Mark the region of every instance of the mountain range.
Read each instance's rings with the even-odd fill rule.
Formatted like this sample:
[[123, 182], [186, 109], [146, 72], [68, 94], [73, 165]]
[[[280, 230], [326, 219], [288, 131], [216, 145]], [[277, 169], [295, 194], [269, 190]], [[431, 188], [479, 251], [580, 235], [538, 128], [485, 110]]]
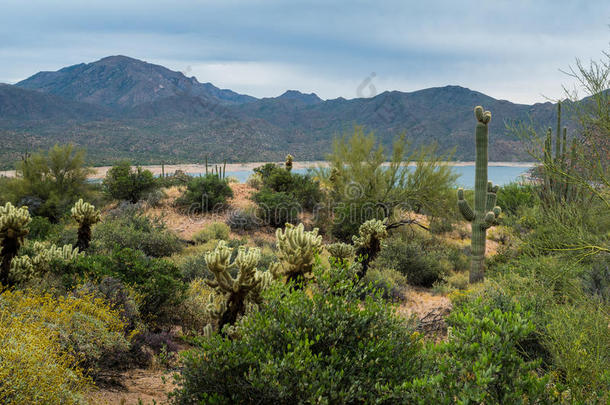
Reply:
[[414, 144], [437, 142], [442, 152], [455, 148], [454, 160], [472, 160], [474, 156], [473, 132], [474, 126], [473, 107], [480, 104], [493, 113], [490, 131], [490, 160], [506, 161], [527, 159], [527, 154], [518, 140], [510, 137], [504, 125], [509, 121], [535, 121], [542, 127], [552, 125], [556, 120], [556, 106], [551, 102], [526, 105], [493, 98], [482, 93], [458, 86], [430, 88], [412, 92], [389, 91], [367, 98], [322, 100], [316, 95], [290, 90], [275, 98], [257, 98], [214, 86], [160, 66], [124, 56], [110, 56], [95, 62], [78, 64], [52, 72], [40, 72], [14, 85], [0, 84], [0, 141], [4, 147], [0, 153], [0, 168], [10, 168], [22, 152], [46, 148], [54, 144], [71, 142], [87, 149], [89, 161], [96, 165], [108, 164], [120, 158], [127, 158], [138, 164], [202, 162], [207, 155], [210, 161], [253, 161], [280, 160], [289, 152], [298, 160], [323, 160], [334, 138], [351, 132], [356, 124], [376, 133], [383, 145], [391, 145], [393, 139], [404, 132]]

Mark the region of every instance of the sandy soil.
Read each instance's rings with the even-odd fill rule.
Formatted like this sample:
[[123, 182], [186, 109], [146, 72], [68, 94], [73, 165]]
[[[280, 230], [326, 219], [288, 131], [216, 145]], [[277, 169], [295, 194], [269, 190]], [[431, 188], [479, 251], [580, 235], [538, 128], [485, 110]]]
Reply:
[[101, 405], [143, 405], [162, 404], [167, 403], [167, 394], [176, 388], [171, 372], [146, 369], [129, 370], [116, 377], [123, 385], [111, 388], [97, 389], [89, 393], [88, 400], [90, 404]]

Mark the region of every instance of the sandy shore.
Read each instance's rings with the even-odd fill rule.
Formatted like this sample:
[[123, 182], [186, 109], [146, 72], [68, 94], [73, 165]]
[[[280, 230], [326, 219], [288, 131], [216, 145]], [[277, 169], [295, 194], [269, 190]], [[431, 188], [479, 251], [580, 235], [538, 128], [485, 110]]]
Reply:
[[[172, 174], [177, 170], [181, 170], [187, 173], [205, 173], [205, 165], [197, 164], [179, 164], [177, 165], [165, 165], [165, 174]], [[226, 165], [226, 172], [249, 171], [268, 162], [253, 162], [249, 163], [231, 163]], [[297, 169], [316, 167], [324, 167], [328, 166], [328, 162], [322, 161], [307, 161], [305, 162], [294, 162], [293, 167]], [[489, 166], [522, 167], [531, 167], [536, 164], [532, 162], [489, 162]], [[111, 166], [104, 166], [100, 167], [93, 167], [94, 173], [89, 177], [92, 179], [99, 179], [104, 178]], [[141, 166], [145, 169], [149, 170], [155, 175], [159, 175], [163, 172], [161, 165], [151, 165], [147, 166]], [[471, 166], [476, 163], [473, 161], [457, 161], [455, 162], [444, 162], [452, 166]], [[0, 176], [10, 177], [14, 177], [15, 171], [12, 170], [8, 171], [0, 171]], [[214, 164], [208, 165], [208, 170], [213, 170]]]

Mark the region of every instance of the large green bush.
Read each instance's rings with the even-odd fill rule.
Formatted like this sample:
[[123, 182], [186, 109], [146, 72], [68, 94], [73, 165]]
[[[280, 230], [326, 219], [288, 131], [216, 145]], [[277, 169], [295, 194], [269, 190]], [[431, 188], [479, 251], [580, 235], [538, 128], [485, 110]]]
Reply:
[[141, 213], [139, 207], [135, 205], [126, 205], [111, 213], [103, 222], [96, 225], [93, 232], [93, 244], [99, 250], [110, 251], [116, 248], [128, 248], [140, 250], [152, 257], [165, 257], [181, 251], [184, 247], [183, 243], [175, 233], [167, 229], [161, 218], [152, 218]]
[[322, 196], [319, 184], [311, 175], [306, 175], [295, 173], [278, 166], [272, 164], [268, 164], [259, 168], [255, 169], [255, 173], [260, 173], [263, 187], [275, 192], [284, 192], [292, 195], [299, 203], [303, 209], [310, 210], [320, 201]]
[[190, 213], [199, 213], [219, 210], [225, 208], [227, 203], [228, 198], [233, 197], [233, 192], [226, 179], [221, 179], [218, 175], [208, 174], [201, 177], [194, 177], [188, 182], [186, 191], [176, 201], [176, 205]]
[[451, 248], [442, 244], [438, 239], [432, 236], [426, 236], [414, 238], [407, 238], [403, 235], [390, 238], [383, 243], [379, 255], [373, 265], [378, 268], [387, 268], [396, 270], [405, 276], [410, 284], [429, 287], [437, 281], [444, 279], [449, 273], [450, 270], [456, 270], [452, 264], [451, 259], [458, 256], [451, 252], [456, 248]]
[[133, 170], [129, 161], [121, 161], [113, 166], [107, 173], [103, 183], [104, 190], [113, 198], [119, 200], [126, 200], [132, 203], [138, 202], [145, 194], [150, 192], [157, 187], [153, 174], [148, 170], [143, 170], [139, 165]]
[[200, 347], [184, 355], [184, 367], [178, 381], [180, 386], [173, 396], [174, 404], [326, 403], [344, 404], [367, 403], [392, 403], [392, 389], [416, 376], [421, 368], [418, 352], [422, 344], [411, 327], [405, 324], [394, 315], [393, 309], [378, 296], [369, 296], [364, 302], [358, 299], [362, 291], [354, 286], [355, 280], [346, 276], [345, 269], [336, 269], [323, 275], [318, 274], [320, 288], [313, 287], [313, 291], [289, 290], [283, 286], [270, 289], [259, 311], [244, 317], [238, 329], [239, 338], [231, 340], [216, 334], [209, 339], [201, 340]]
[[145, 321], [152, 323], [163, 323], [177, 317], [173, 311], [182, 300], [184, 291], [186, 287], [182, 281], [179, 269], [171, 262], [165, 259], [152, 258], [139, 251], [127, 248], [114, 250], [110, 255], [89, 255], [78, 259], [66, 265], [62, 271], [68, 283], [75, 283], [82, 276], [98, 281], [100, 281], [107, 277], [114, 277], [133, 289], [138, 294], [138, 310]]
[[295, 197], [291, 194], [283, 192], [275, 192], [268, 189], [264, 189], [252, 196], [258, 207], [258, 216], [268, 224], [274, 227], [282, 227], [287, 223], [296, 223], [301, 212], [301, 207]]
[[525, 403], [551, 403], [553, 399], [547, 387], [549, 377], [539, 374], [539, 360], [530, 360], [525, 357], [519, 343], [534, 331], [534, 326], [517, 303], [511, 311], [504, 312], [496, 308], [477, 306], [470, 308], [460, 308], [453, 312], [448, 320], [451, 330], [448, 341], [427, 348], [431, 359], [417, 379], [404, 383], [402, 403], [470, 403], [508, 404]]
[[502, 208], [503, 212], [515, 215], [520, 209], [534, 206], [537, 200], [537, 194], [535, 186], [530, 184], [523, 184], [516, 182], [511, 182], [500, 187], [497, 193], [497, 205]]

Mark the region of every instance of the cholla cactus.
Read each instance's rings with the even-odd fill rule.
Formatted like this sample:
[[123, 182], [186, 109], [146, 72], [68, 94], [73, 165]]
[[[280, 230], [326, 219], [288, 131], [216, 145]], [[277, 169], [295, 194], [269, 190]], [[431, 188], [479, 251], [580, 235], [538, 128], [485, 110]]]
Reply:
[[343, 243], [334, 243], [325, 246], [327, 251], [330, 253], [330, 257], [334, 258], [335, 260], [344, 261], [349, 260], [354, 254], [354, 247], [351, 245]]
[[11, 263], [10, 276], [10, 281], [23, 282], [31, 278], [41, 276], [50, 270], [50, 266], [53, 261], [61, 261], [66, 262], [71, 261], [82, 255], [77, 248], [73, 248], [70, 244], [59, 247], [38, 242], [34, 242], [32, 249], [36, 255], [32, 256], [23, 256], [15, 257]]
[[293, 167], [293, 157], [291, 154], [287, 154], [285, 160], [285, 166], [286, 170], [291, 171]]
[[305, 279], [312, 271], [315, 255], [321, 247], [322, 243], [322, 237], [318, 235], [318, 229], [316, 228], [312, 231], [304, 231], [304, 227], [302, 223], [297, 226], [290, 224], [286, 224], [285, 230], [279, 229], [276, 232], [276, 245], [278, 249], [278, 253], [279, 263], [275, 263], [269, 268], [275, 279], [286, 275], [286, 281], [298, 283], [305, 281]]
[[387, 230], [385, 224], [380, 220], [368, 220], [359, 227], [359, 236], [353, 236], [353, 240], [356, 251], [356, 256], [361, 258], [361, 266], [357, 274], [361, 279], [365, 276], [368, 269], [369, 265], [375, 258], [381, 249], [381, 241], [388, 236]]
[[[251, 307], [260, 304], [260, 292], [268, 286], [272, 280], [268, 272], [259, 272], [256, 267], [260, 259], [260, 250], [256, 248], [247, 248], [240, 246], [236, 257], [233, 262], [230, 261], [232, 249], [226, 246], [226, 241], [220, 241], [214, 251], [205, 255], [207, 266], [214, 276], [214, 280], [205, 280], [207, 284], [215, 290], [210, 296], [210, 300], [207, 307], [208, 314], [213, 318], [218, 320], [218, 329], [222, 332], [224, 325], [232, 325], [237, 321], [238, 317], [242, 315]], [[238, 268], [237, 278], [233, 278], [230, 273], [231, 268]], [[212, 328], [210, 324], [205, 329], [206, 334], [211, 332]]]
[[496, 223], [501, 210], [496, 204], [498, 186], [494, 186], [488, 179], [488, 127], [491, 117], [490, 111], [485, 111], [478, 105], [475, 109], [475, 116], [478, 121], [475, 132], [476, 157], [475, 178], [475, 197], [474, 212], [464, 197], [463, 189], [458, 189], [458, 206], [464, 218], [472, 223], [471, 250], [471, 265], [469, 278], [471, 283], [482, 281], [484, 277], [484, 266], [486, 239], [486, 230]]
[[7, 203], [6, 205], [0, 208], [0, 252], [1, 256], [0, 273], [0, 284], [6, 286], [11, 286], [9, 276], [11, 267], [11, 263], [17, 254], [29, 231], [28, 227], [31, 220], [29, 212], [27, 207], [15, 208], [11, 203]]
[[96, 210], [94, 206], [91, 204], [84, 202], [83, 199], [79, 199], [71, 210], [72, 217], [79, 225], [77, 246], [81, 251], [85, 251], [89, 246], [91, 239], [91, 226], [100, 221], [100, 212]]

